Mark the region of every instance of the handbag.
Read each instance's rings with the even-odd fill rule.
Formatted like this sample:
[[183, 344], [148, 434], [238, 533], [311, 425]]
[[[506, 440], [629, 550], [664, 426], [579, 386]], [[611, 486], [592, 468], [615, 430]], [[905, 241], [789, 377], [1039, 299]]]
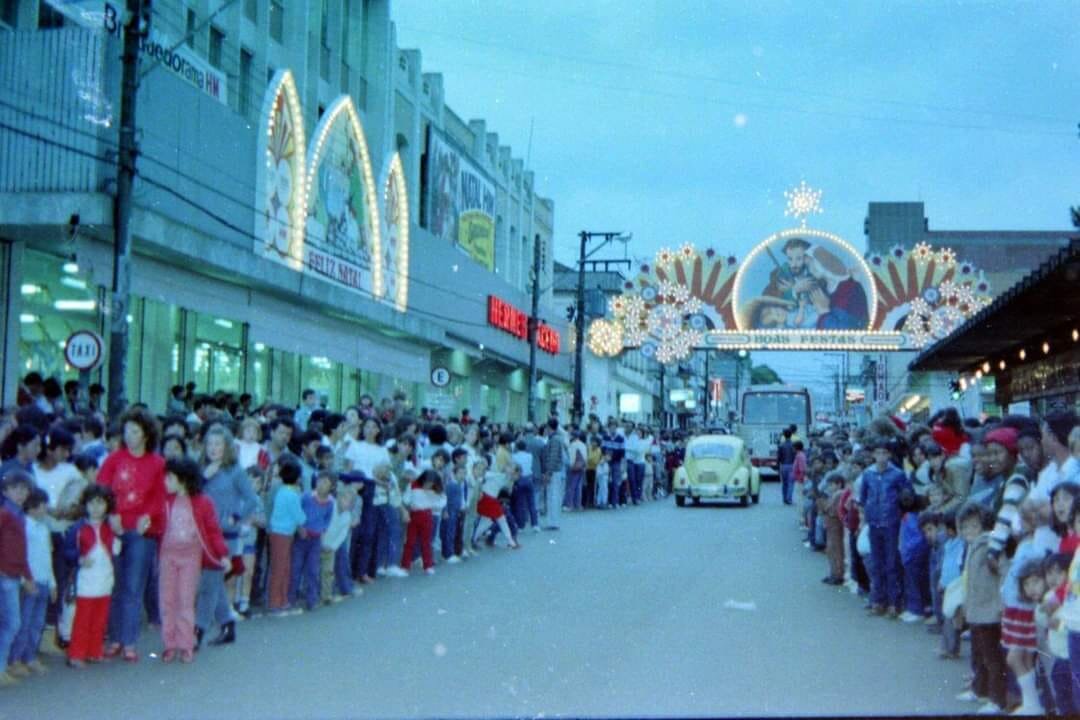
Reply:
[[965, 578], [964, 573], [960, 576], [953, 579], [945, 589], [942, 606], [943, 616], [951, 619], [964, 604], [966, 599]]
[[871, 554], [869, 524], [863, 523], [859, 530], [856, 541], [856, 548], [859, 554], [863, 556], [867, 556]]

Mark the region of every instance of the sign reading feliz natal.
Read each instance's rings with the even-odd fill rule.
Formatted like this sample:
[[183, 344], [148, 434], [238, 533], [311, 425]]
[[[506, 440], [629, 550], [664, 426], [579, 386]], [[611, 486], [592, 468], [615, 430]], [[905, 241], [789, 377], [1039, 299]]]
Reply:
[[839, 235], [808, 226], [807, 217], [821, 213], [821, 192], [803, 184], [784, 194], [788, 201], [785, 215], [793, 216], [800, 225], [769, 235], [742, 261], [713, 247], [700, 249], [688, 243], [675, 250], [664, 248], [625, 285], [624, 292], [609, 303], [609, 316], [591, 322], [587, 340], [593, 354], [612, 357], [631, 347], [665, 364], [685, 359], [697, 348], [797, 350], [839, 349], [884, 351], [917, 349], [946, 336], [991, 300], [989, 282], [972, 263], [959, 260], [952, 250], [920, 243], [911, 248], [893, 247], [887, 255], [861, 255]]

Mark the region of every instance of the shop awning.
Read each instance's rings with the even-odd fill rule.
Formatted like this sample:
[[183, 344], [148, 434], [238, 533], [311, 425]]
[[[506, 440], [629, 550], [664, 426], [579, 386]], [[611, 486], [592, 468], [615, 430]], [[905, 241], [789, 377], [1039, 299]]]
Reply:
[[[1004, 356], [1015, 357], [1013, 351], [1026, 347], [1030, 353], [1049, 338], [1069, 337], [1075, 324], [1080, 323], [1080, 238], [1072, 238], [1069, 244], [971, 318], [947, 337], [924, 349], [908, 367], [913, 371], [965, 371], [990, 358]], [[1064, 348], [1060, 342], [1050, 345], [1053, 352]]]

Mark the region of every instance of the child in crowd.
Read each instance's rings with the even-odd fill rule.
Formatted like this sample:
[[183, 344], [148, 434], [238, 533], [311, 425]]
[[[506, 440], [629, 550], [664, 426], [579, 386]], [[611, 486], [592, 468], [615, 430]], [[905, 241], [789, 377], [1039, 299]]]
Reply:
[[[792, 445], [795, 452], [795, 457], [792, 466], [791, 474], [795, 489], [804, 496], [804, 483], [807, 473], [807, 459], [803, 442], [796, 440]], [[806, 514], [805, 505], [796, 504], [801, 523], [801, 527], [806, 528]]]
[[[1001, 636], [1001, 644], [1007, 651], [1006, 663], [1014, 674], [1021, 689], [1023, 714], [1044, 713], [1037, 689], [1035, 671], [1035, 657], [1038, 648], [1035, 619], [1035, 606], [1042, 601], [1045, 590], [1036, 588], [1043, 583], [1041, 564], [1046, 555], [1057, 551], [1060, 541], [1050, 526], [1050, 503], [1044, 499], [1027, 498], [1020, 505], [1018, 510], [1023, 536], [1017, 547], [1001, 588], [1001, 597], [1003, 606]], [[1030, 583], [1033, 589], [1029, 590], [1024, 583]], [[1002, 525], [999, 514], [998, 529]]]
[[2, 478], [0, 504], [0, 687], [18, 683], [17, 677], [8, 672], [8, 661], [10, 652], [21, 623], [20, 600], [20, 591], [30, 594], [37, 591], [27, 557], [27, 542], [23, 509], [33, 484], [30, 474], [22, 469], [9, 470]]
[[351, 486], [339, 482], [334, 500], [334, 511], [326, 531], [321, 538], [321, 596], [324, 604], [340, 602], [349, 596], [362, 594], [362, 589], [354, 587], [350, 573], [348, 552], [350, 532], [359, 519], [352, 511], [358, 499]]
[[[939, 513], [927, 511], [919, 513], [918, 526], [928, 549], [928, 598], [930, 611], [925, 620], [926, 624], [930, 626], [928, 631], [934, 634], [941, 632], [941, 611], [942, 599], [941, 594], [938, 590], [945, 537], [942, 517]], [[930, 502], [928, 494], [923, 501]]]
[[605, 451], [596, 469], [595, 493], [594, 506], [598, 508], [604, 508], [608, 507], [608, 493], [611, 470], [611, 455], [610, 451]]
[[229, 555], [212, 500], [201, 492], [205, 481], [197, 461], [183, 457], [168, 460], [166, 464], [165, 487], [165, 525], [160, 548], [159, 581], [161, 630], [164, 647], [162, 660], [168, 663], [179, 657], [182, 662], [189, 663], [194, 660], [195, 636], [195, 607], [202, 567], [217, 569], [229, 567]]
[[1006, 703], [1006, 666], [1001, 644], [1002, 604], [1000, 590], [1001, 582], [996, 570], [988, 561], [990, 550], [990, 533], [996, 521], [992, 512], [978, 503], [970, 502], [962, 507], [957, 517], [959, 531], [968, 548], [966, 561], [964, 603], [962, 611], [957, 613], [956, 620], [958, 627], [965, 622], [970, 626], [972, 661], [974, 672], [971, 689], [959, 695], [958, 699], [983, 703], [979, 713], [1003, 713]]
[[[942, 599], [942, 607], [947, 589], [955, 582], [962, 582], [961, 575], [963, 570], [966, 545], [964, 538], [959, 535], [957, 525], [957, 517], [955, 512], [948, 512], [941, 517], [944, 530], [939, 576], [937, 582], [938, 594]], [[938, 657], [943, 659], [950, 658], [955, 659], [960, 656], [960, 630], [952, 615], [941, 612], [941, 627], [942, 639]]]
[[930, 605], [929, 580], [929, 560], [930, 548], [920, 528], [919, 517], [923, 500], [909, 487], [900, 492], [900, 507], [904, 514], [901, 519], [899, 548], [903, 570], [905, 611], [899, 616], [902, 622], [909, 623], [920, 622], [926, 617], [927, 609]]
[[[511, 548], [517, 549], [521, 546], [515, 541], [504, 514], [502, 505], [498, 499], [501, 490], [506, 480], [506, 476], [500, 473], [486, 473], [486, 463], [482, 460], [478, 460], [476, 466], [481, 468], [480, 473], [483, 478], [483, 483], [480, 488], [481, 497], [478, 502], [477, 511], [480, 518], [476, 529], [472, 535], [472, 543], [475, 549], [477, 538], [483, 536], [493, 525], [497, 525]], [[512, 465], [514, 475], [520, 474], [520, 466]]]
[[268, 538], [270, 561], [268, 610], [279, 617], [289, 612], [289, 585], [291, 574], [292, 549], [293, 537], [307, 519], [302, 506], [299, 485], [301, 474], [300, 465], [291, 457], [279, 458], [275, 466], [275, 478], [282, 484], [273, 495], [268, 531]]
[[297, 530], [297, 536], [293, 541], [291, 552], [291, 572], [289, 590], [289, 603], [298, 609], [300, 592], [304, 593], [304, 604], [308, 612], [318, 607], [322, 585], [320, 580], [322, 539], [332, 520], [335, 502], [331, 495], [335, 481], [332, 472], [320, 469], [314, 473], [314, 491], [303, 493], [301, 505], [305, 520]]
[[1036, 617], [1040, 632], [1040, 657], [1044, 662], [1044, 676], [1049, 678], [1054, 703], [1058, 715], [1066, 716], [1075, 715], [1080, 709], [1075, 706], [1073, 687], [1073, 678], [1069, 660], [1068, 634], [1060, 616], [1061, 603], [1067, 585], [1066, 579], [1071, 557], [1064, 553], [1054, 553], [1044, 561], [1044, 576], [1047, 590], [1041, 603], [1036, 610]]
[[826, 555], [828, 560], [829, 574], [823, 579], [824, 583], [831, 585], [842, 585], [844, 581], [844, 528], [840, 516], [840, 507], [845, 487], [845, 477], [840, 471], [833, 471], [826, 476], [827, 488], [823, 516], [824, 520], [826, 540]]
[[464, 462], [460, 463], [455, 462], [446, 482], [445, 487], [446, 504], [443, 510], [440, 523], [442, 556], [448, 563], [453, 564], [461, 562], [461, 549], [459, 539], [459, 520], [462, 510], [464, 499], [464, 484], [466, 477], [466, 470]]
[[474, 556], [477, 550], [474, 544], [479, 516], [478, 512], [479, 504], [483, 494], [481, 490], [487, 470], [487, 461], [482, 458], [477, 458], [467, 472], [468, 477], [467, 486], [467, 503], [468, 507], [464, 529], [465, 535], [469, 540], [465, 543], [464, 552], [466, 556]]
[[402, 569], [407, 572], [412, 564], [416, 547], [419, 546], [425, 574], [434, 575], [434, 560], [432, 550], [432, 538], [434, 527], [434, 514], [442, 511], [446, 504], [443, 482], [440, 472], [433, 469], [424, 471], [418, 480], [411, 485], [402, 500], [409, 511], [409, 522], [406, 540], [401, 562]]
[[[1035, 609], [1043, 600], [1046, 593], [1043, 560], [1028, 559], [1018, 564], [1015, 576], [1017, 587], [1015, 604], [1005, 607], [1002, 620], [1002, 645], [1008, 652], [1006, 659], [1007, 665], [1013, 670], [1022, 695], [1021, 705], [1013, 714], [1027, 715], [1044, 714], [1036, 679], [1036, 655], [1038, 647], [1038, 638], [1035, 617]], [[1023, 615], [1017, 610], [1025, 610]]]
[[104, 642], [114, 581], [113, 558], [120, 552], [120, 542], [106, 518], [114, 510], [115, 502], [112, 490], [96, 484], [87, 487], [79, 501], [86, 518], [72, 526], [69, 530], [65, 541], [70, 561], [79, 563], [75, 581], [76, 607], [68, 653], [68, 666], [77, 669], [84, 668], [86, 662], [100, 662], [104, 660]]
[[31, 489], [24, 504], [27, 559], [35, 589], [34, 593], [23, 590], [20, 600], [21, 608], [21, 619], [18, 631], [11, 647], [8, 673], [17, 677], [24, 677], [32, 673], [44, 673], [46, 668], [37, 657], [39, 646], [45, 625], [47, 605], [57, 599], [57, 584], [53, 573], [51, 535], [47, 524], [49, 496], [44, 490], [36, 487]]
[[[376, 517], [375, 555], [377, 576], [399, 576], [401, 570], [398, 564], [400, 556], [402, 537], [400, 505], [395, 505], [392, 498], [401, 490], [388, 463], [379, 463], [372, 470], [374, 482], [374, 492], [372, 503]], [[362, 578], [362, 582], [370, 582]]]

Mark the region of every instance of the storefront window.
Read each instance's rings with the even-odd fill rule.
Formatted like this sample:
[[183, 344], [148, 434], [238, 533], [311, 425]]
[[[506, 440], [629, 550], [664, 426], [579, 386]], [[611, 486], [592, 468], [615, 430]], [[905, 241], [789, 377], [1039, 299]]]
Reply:
[[189, 312], [189, 318], [194, 315], [195, 323], [193, 365], [193, 380], [199, 388], [209, 392], [223, 391], [239, 393], [243, 386], [244, 363], [243, 342], [244, 329], [242, 323], [228, 319], [199, 313]]
[[273, 371], [272, 362], [272, 352], [264, 343], [256, 342], [250, 344], [249, 353], [250, 366], [248, 372], [249, 381], [246, 390], [252, 394], [256, 405], [265, 402], [271, 395], [271, 375]]
[[64, 347], [67, 337], [76, 330], [89, 330], [101, 333], [98, 290], [79, 274], [79, 267], [65, 259], [28, 249], [23, 253], [23, 270], [20, 291], [19, 340], [20, 371], [24, 373], [34, 371], [63, 380], [77, 377], [77, 371], [67, 366], [64, 356]]
[[320, 404], [324, 404], [330, 408], [340, 408], [341, 390], [341, 363], [335, 362], [325, 357], [315, 356], [301, 358], [301, 381], [302, 389], [311, 388], [318, 394]]

